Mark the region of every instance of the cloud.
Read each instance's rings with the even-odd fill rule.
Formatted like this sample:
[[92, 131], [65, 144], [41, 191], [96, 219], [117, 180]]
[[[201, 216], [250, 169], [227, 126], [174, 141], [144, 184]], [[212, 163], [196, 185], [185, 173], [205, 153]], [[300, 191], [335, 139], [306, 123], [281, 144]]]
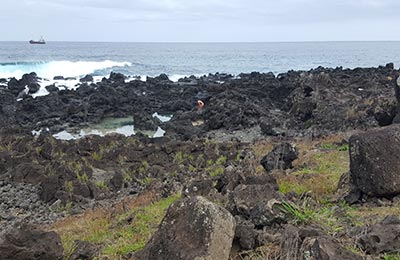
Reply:
[[[202, 36], [205, 42], [214, 38], [242, 40], [239, 36], [243, 35], [243, 41], [250, 39], [261, 40], [269, 39], [275, 35], [281, 35], [283, 30], [292, 35], [297, 35], [297, 30], [307, 31], [330, 30], [336, 34], [342, 29], [346, 35], [346, 30], [354, 30], [358, 27], [364, 27], [369, 25], [377, 30], [375, 24], [384, 26], [400, 22], [400, 18], [397, 11], [400, 7], [400, 1], [390, 0], [296, 0], [203, 0], [197, 1], [175, 0], [28, 0], [2, 0], [0, 19], [3, 25], [0, 29], [0, 34], [22, 37], [23, 30], [32, 31], [38, 28], [45, 28], [45, 33], [59, 37], [63, 33], [70, 38], [73, 34], [104, 39], [107, 35], [100, 35], [106, 31], [112, 33], [119, 39], [133, 39], [125, 32], [143, 30], [142, 34], [143, 38], [154, 40], [154, 34], [160, 34], [162, 39], [176, 37], [176, 41], [182, 40], [189, 35], [186, 31], [191, 31], [189, 40]], [[363, 35], [372, 35], [373, 31], [369, 32], [367, 28]], [[266, 31], [273, 35], [265, 36]], [[380, 29], [387, 31], [387, 26]], [[229, 34], [236, 33], [235, 37]], [[383, 35], [381, 31], [376, 34]], [[198, 35], [193, 35], [196, 30]]]

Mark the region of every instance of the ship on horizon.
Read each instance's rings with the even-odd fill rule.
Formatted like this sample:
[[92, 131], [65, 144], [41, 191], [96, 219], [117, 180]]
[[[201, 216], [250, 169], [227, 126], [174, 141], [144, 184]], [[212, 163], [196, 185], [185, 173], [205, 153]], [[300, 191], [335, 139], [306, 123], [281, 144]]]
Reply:
[[30, 40], [29, 43], [32, 44], [46, 44], [45, 40], [44, 40], [42, 36], [39, 40]]

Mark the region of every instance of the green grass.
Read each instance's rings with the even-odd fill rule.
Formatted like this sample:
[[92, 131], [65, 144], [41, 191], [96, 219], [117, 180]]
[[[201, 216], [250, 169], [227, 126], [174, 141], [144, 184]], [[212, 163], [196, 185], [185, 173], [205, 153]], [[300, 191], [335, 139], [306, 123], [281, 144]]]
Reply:
[[330, 234], [334, 234], [343, 230], [344, 228], [342, 223], [343, 219], [336, 216], [334, 212], [334, 208], [330, 205], [322, 206], [315, 207], [311, 206], [308, 199], [304, 199], [303, 201], [297, 204], [291, 202], [283, 201], [281, 207], [281, 211], [287, 215], [291, 220], [292, 224], [299, 225], [311, 224], [313, 223], [323, 227], [326, 232]]
[[102, 153], [98, 152], [97, 153], [96, 151], [92, 153], [92, 158], [96, 161], [100, 161], [104, 158], [103, 157]]
[[108, 189], [108, 188], [105, 182], [104, 181], [100, 181], [96, 183], [97, 187], [104, 190]]
[[309, 224], [316, 212], [311, 209], [311, 208], [299, 206], [293, 203], [289, 202], [283, 201], [281, 207], [281, 211], [283, 212], [290, 217], [291, 217], [293, 223], [296, 224]]
[[322, 149], [331, 150], [343, 151], [347, 151], [349, 150], [349, 146], [348, 144], [344, 144], [340, 145], [329, 143], [324, 143], [320, 145], [321, 150]]
[[349, 159], [347, 151], [331, 150], [324, 151], [320, 151], [309, 154], [306, 159], [302, 162], [304, 166], [295, 168], [289, 175], [281, 175], [276, 177], [279, 185], [279, 190], [283, 193], [294, 192], [298, 194], [309, 193], [318, 199], [326, 199], [332, 196], [336, 190], [341, 175], [349, 170]]
[[[153, 204], [121, 212], [117, 214], [103, 211], [98, 212], [81, 219], [68, 222], [58, 229], [58, 233], [61, 234], [63, 244], [66, 253], [66, 257], [73, 252], [74, 241], [78, 239], [81, 240], [104, 245], [103, 250], [100, 256], [112, 259], [120, 259], [122, 255], [142, 249], [146, 243], [150, 238], [157, 228], [165, 214], [166, 209], [174, 202], [180, 198], [180, 195], [174, 195], [161, 200]], [[133, 216], [133, 220], [130, 224], [124, 221], [129, 216]]]
[[380, 259], [385, 260], [400, 260], [400, 253], [396, 253], [398, 254], [386, 254]]

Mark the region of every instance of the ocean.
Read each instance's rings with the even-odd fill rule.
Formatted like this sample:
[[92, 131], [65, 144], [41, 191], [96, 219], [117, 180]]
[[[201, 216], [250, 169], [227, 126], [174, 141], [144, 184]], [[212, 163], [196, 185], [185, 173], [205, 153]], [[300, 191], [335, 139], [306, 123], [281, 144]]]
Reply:
[[374, 67], [394, 61], [396, 68], [400, 63], [400, 42], [328, 42], [264, 43], [111, 43], [69, 42], [49, 42], [44, 45], [32, 45], [27, 42], [0, 42], [0, 78], [20, 77], [25, 73], [34, 71], [42, 78], [51, 79], [55, 76], [78, 77], [88, 74], [99, 77], [108, 76], [111, 71], [119, 72], [131, 76], [155, 76], [165, 72], [173, 80], [190, 75], [201, 75], [219, 72], [230, 73], [236, 75], [240, 73], [253, 71], [281, 73], [290, 70], [308, 70], [319, 66], [330, 67], [341, 66], [345, 68], [364, 67]]

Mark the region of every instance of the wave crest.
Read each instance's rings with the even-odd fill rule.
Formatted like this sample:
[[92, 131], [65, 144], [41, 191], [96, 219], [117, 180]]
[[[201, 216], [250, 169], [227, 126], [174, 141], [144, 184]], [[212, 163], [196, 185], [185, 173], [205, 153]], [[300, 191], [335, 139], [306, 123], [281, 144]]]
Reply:
[[39, 77], [51, 79], [55, 76], [74, 77], [78, 77], [94, 73], [100, 70], [110, 69], [121, 67], [125, 67], [132, 66], [132, 63], [128, 62], [118, 62], [109, 60], [101, 61], [65, 61], [35, 62], [14, 62], [0, 63], [0, 78], [8, 78], [12, 77], [21, 78], [23, 74], [32, 72], [36, 72]]

